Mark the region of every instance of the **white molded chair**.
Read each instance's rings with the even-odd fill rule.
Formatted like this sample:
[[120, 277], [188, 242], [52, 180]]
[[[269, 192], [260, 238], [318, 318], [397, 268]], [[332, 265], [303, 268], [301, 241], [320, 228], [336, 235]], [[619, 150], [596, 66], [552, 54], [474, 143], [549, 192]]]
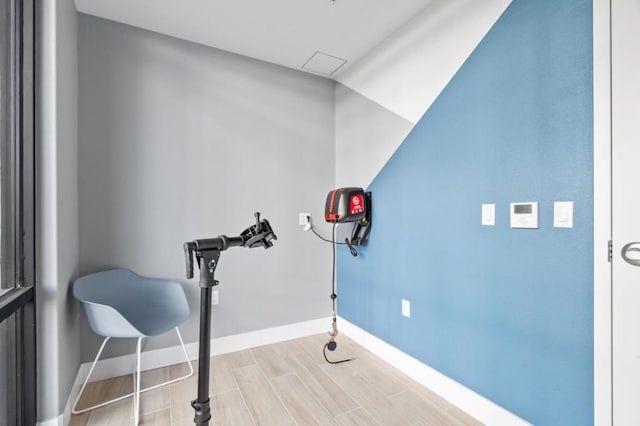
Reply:
[[[71, 410], [75, 414], [79, 414], [134, 396], [134, 413], [136, 426], [139, 420], [140, 393], [188, 378], [193, 374], [193, 368], [189, 359], [178, 327], [189, 315], [189, 308], [184, 291], [180, 283], [168, 280], [142, 277], [126, 269], [118, 269], [91, 274], [77, 279], [73, 286], [73, 296], [80, 301], [90, 326], [95, 333], [105, 337]], [[134, 389], [132, 393], [80, 410], [76, 409], [78, 403], [99, 358], [109, 338], [137, 338], [137, 361], [134, 373]], [[142, 339], [162, 334], [174, 328], [191, 371], [182, 377], [144, 389], [140, 389], [140, 364]]]

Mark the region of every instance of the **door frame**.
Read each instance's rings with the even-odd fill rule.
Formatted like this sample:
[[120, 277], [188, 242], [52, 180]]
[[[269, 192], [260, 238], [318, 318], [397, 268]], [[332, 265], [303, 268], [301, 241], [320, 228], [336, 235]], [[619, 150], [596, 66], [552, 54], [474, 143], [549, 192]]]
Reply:
[[613, 425], [612, 358], [612, 264], [609, 259], [609, 244], [612, 234], [612, 151], [611, 48], [611, 0], [593, 0], [593, 63], [594, 159], [594, 289], [594, 421], [595, 425]]

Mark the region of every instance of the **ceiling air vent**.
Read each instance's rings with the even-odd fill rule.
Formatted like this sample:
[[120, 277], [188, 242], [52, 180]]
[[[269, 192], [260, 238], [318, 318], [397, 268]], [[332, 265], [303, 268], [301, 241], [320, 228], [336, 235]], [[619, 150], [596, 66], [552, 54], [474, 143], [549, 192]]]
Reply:
[[319, 51], [316, 51], [305, 63], [302, 67], [305, 70], [315, 73], [330, 76], [343, 66], [348, 61]]

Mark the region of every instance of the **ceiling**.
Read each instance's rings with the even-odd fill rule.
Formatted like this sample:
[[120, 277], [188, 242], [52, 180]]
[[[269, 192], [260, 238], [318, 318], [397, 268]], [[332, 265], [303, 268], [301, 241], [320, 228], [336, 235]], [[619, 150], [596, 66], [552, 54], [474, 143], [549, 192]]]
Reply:
[[76, 0], [77, 9], [81, 12], [273, 63], [327, 77], [336, 78], [373, 48], [416, 15], [427, 5], [435, 0], [189, 0]]

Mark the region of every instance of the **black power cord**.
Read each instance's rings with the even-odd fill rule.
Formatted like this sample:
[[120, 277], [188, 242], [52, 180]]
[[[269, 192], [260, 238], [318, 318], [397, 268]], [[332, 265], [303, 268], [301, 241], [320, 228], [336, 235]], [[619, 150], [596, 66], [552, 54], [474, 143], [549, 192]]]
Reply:
[[337, 361], [333, 361], [329, 360], [326, 354], [326, 352], [327, 348], [331, 346], [330, 343], [334, 343], [334, 349], [328, 349], [331, 350], [335, 350], [336, 344], [336, 342], [332, 340], [333, 341], [331, 341], [324, 345], [323, 351], [323, 355], [327, 363], [332, 364], [338, 364], [347, 362], [355, 360], [355, 358], [350, 358]]
[[311, 217], [307, 215], [307, 220], [310, 226], [311, 231], [321, 240], [329, 243], [336, 244], [347, 245], [349, 249], [352, 256], [357, 256], [358, 254], [357, 250], [356, 250], [348, 239], [349, 238], [345, 238], [345, 242], [335, 242], [335, 222], [334, 225], [334, 230], [332, 234], [332, 240], [327, 239], [318, 233], [314, 227], [311, 221]]
[[[319, 234], [316, 230], [311, 220], [311, 216], [309, 215], [308, 214], [307, 219], [307, 220], [310, 226], [311, 231], [320, 239], [323, 241], [334, 244], [345, 244], [346, 246], [346, 243], [335, 242], [335, 237], [331, 240], [328, 239]], [[334, 222], [333, 227], [335, 230], [335, 224]]]
[[336, 301], [337, 297], [335, 285], [336, 259], [336, 252], [335, 231], [336, 225], [334, 222], [332, 229], [332, 252], [332, 294], [331, 294], [333, 314], [333, 320], [332, 324], [333, 330], [329, 333], [331, 337], [329, 341], [323, 346], [323, 355], [326, 361], [331, 364], [338, 364], [354, 360], [354, 358], [350, 358], [337, 361], [332, 361], [327, 358], [326, 350], [334, 351], [337, 347], [337, 343], [334, 340], [338, 333], [337, 329], [336, 308]]

